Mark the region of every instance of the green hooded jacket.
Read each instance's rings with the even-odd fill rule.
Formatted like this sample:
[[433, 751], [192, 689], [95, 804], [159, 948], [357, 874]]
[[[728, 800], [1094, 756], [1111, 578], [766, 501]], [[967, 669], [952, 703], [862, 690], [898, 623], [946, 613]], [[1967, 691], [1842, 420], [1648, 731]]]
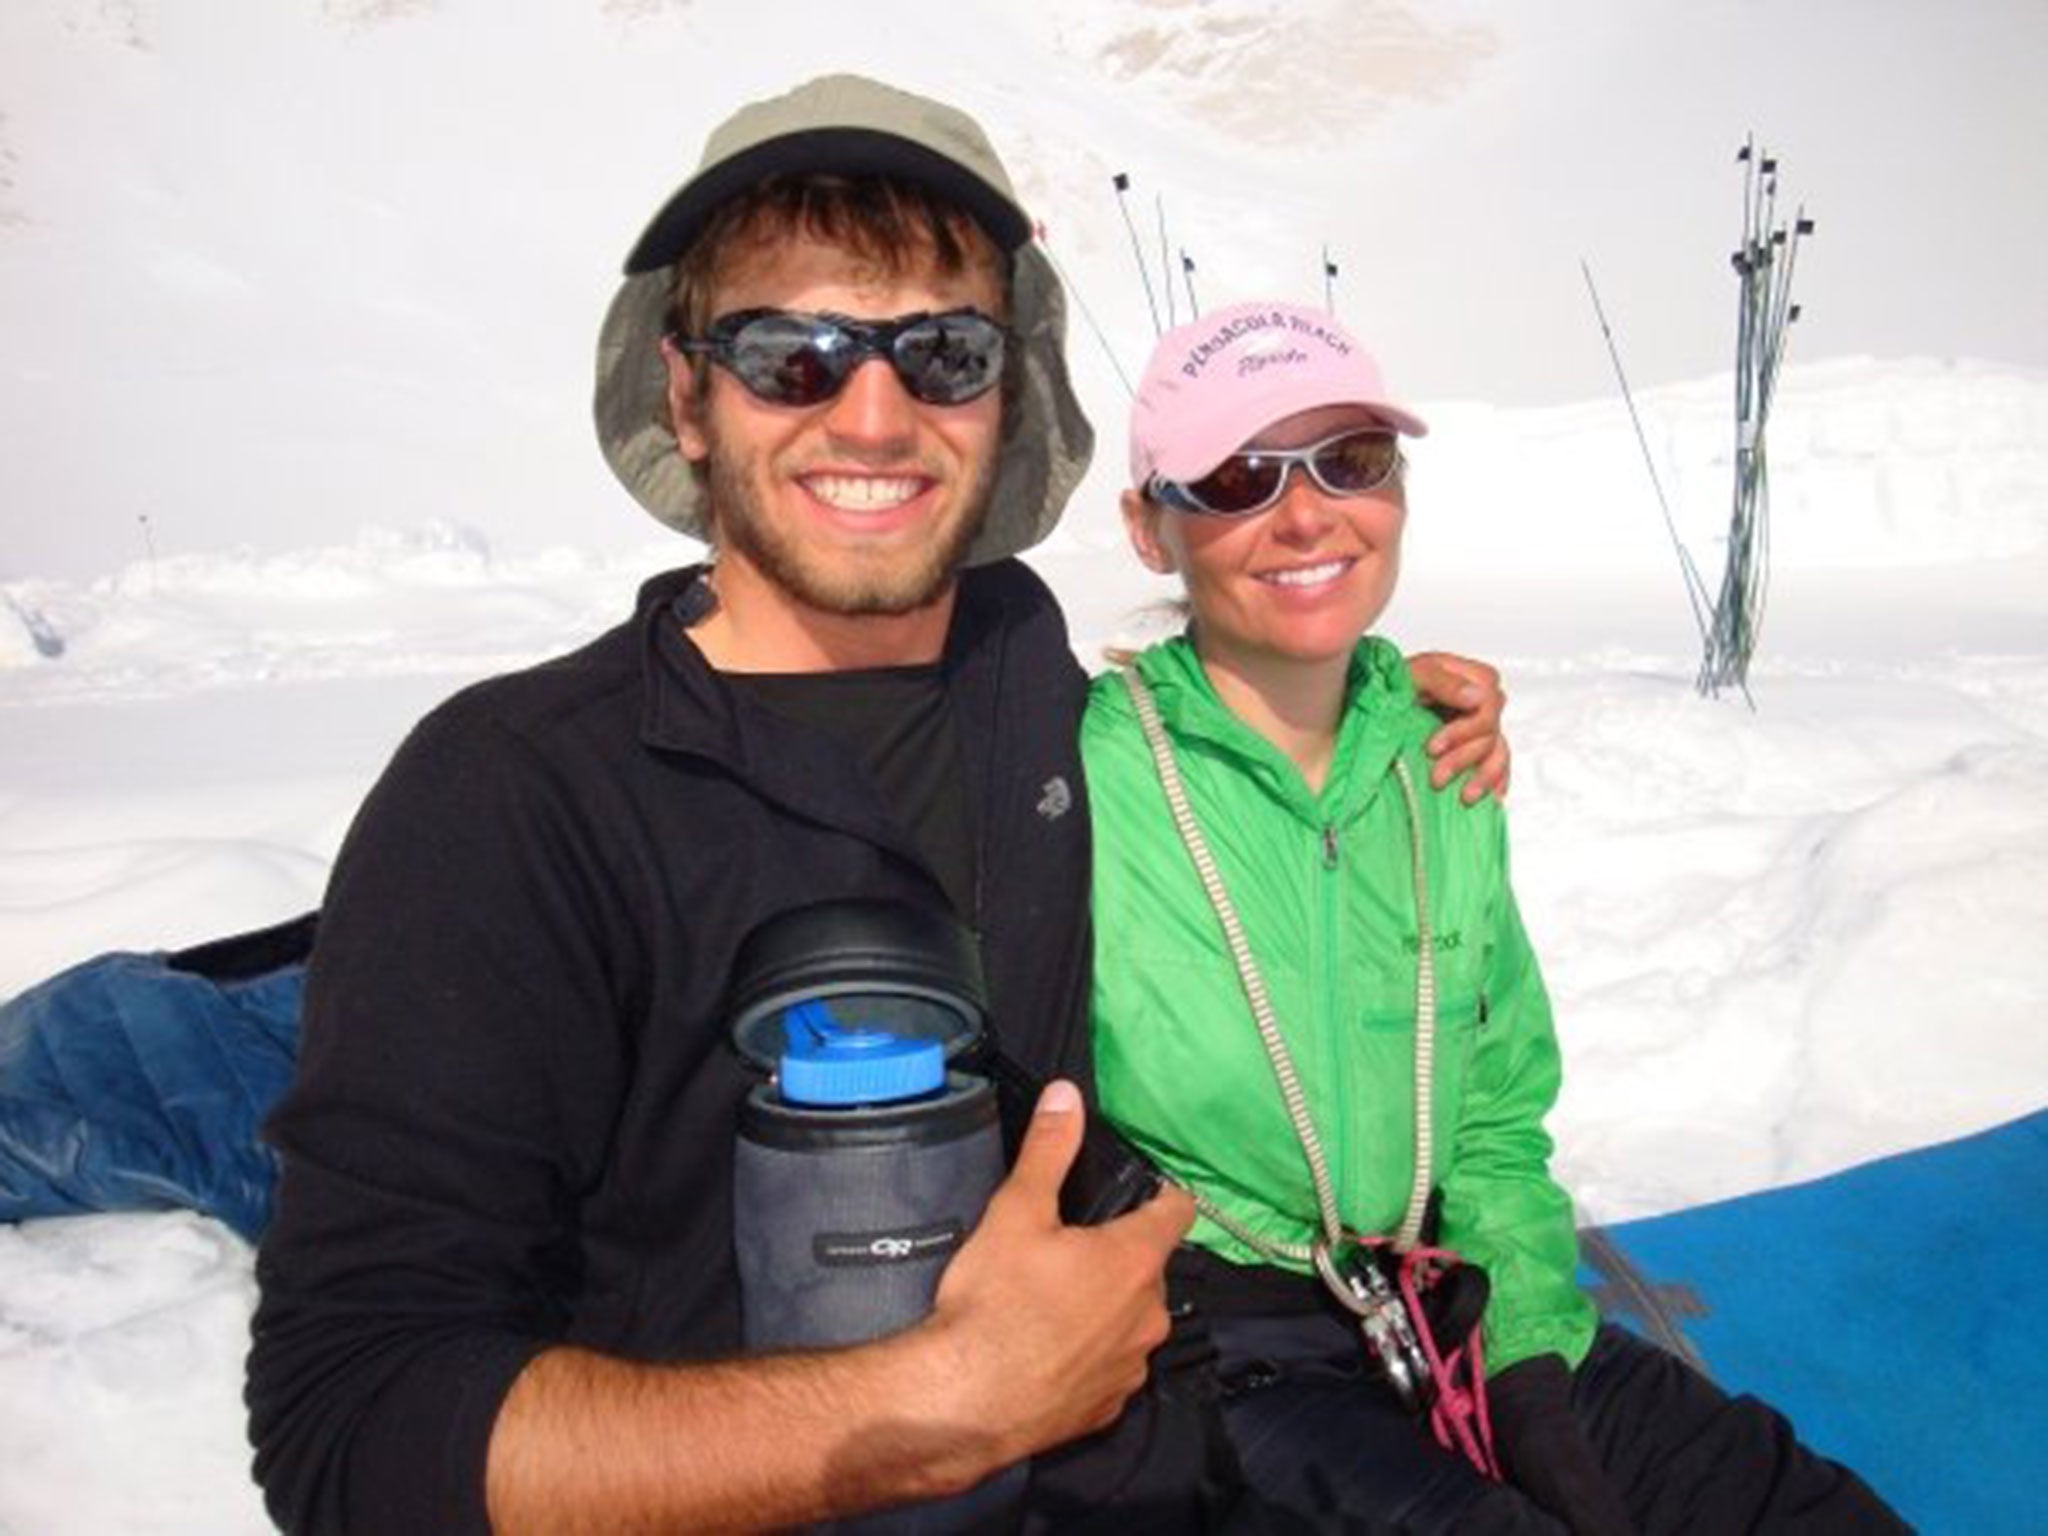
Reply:
[[[1442, 1193], [1440, 1242], [1486, 1270], [1493, 1288], [1484, 1323], [1488, 1373], [1545, 1352], [1577, 1365], [1592, 1340], [1596, 1311], [1577, 1283], [1572, 1203], [1547, 1172], [1551, 1143], [1542, 1125], [1561, 1081], [1549, 1003], [1509, 885], [1503, 812], [1493, 799], [1471, 807], [1430, 787], [1424, 743], [1433, 728], [1395, 646], [1370, 636], [1355, 651], [1332, 765], [1322, 792], [1312, 793], [1292, 762], [1222, 705], [1185, 638], [1154, 646], [1136, 660], [1168, 731], [1189, 797], [1245, 931], [1305, 1091], [1347, 1229], [1389, 1235], [1401, 1222], [1413, 1178], [1416, 1132], [1417, 926], [1408, 809], [1391, 764], [1406, 760], [1420, 801], [1438, 998], [1433, 1080], [1433, 1183]], [[1082, 738], [1094, 829], [1094, 1050], [1103, 1111], [1174, 1178], [1211, 1200], [1247, 1229], [1273, 1241], [1306, 1245], [1320, 1232], [1313, 1183], [1213, 910], [1180, 838], [1123, 681], [1109, 674], [1093, 682]], [[1272, 1262], [1203, 1217], [1188, 1240], [1238, 1264]]]

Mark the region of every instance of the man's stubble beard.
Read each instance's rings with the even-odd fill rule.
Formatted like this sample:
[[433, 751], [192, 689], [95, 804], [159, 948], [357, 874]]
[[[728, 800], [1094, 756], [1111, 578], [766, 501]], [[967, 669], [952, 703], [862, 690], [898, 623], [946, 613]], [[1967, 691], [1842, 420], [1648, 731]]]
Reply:
[[978, 481], [968, 488], [964, 513], [931, 545], [905, 551], [883, 569], [866, 568], [852, 560], [805, 548], [802, 541], [761, 514], [750, 465], [729, 449], [710, 422], [703, 427], [708, 450], [708, 493], [718, 547], [739, 553], [778, 587], [811, 609], [846, 616], [902, 616], [928, 607], [951, 587], [986, 520], [1000, 449], [983, 464]]

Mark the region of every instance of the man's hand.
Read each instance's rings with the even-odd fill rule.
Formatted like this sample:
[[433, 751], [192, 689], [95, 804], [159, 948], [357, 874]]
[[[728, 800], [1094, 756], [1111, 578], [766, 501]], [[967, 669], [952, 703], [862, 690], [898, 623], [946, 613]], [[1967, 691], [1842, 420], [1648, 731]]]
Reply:
[[1168, 1335], [1163, 1266], [1194, 1218], [1193, 1202], [1184, 1191], [1169, 1187], [1137, 1210], [1095, 1227], [1065, 1227], [1059, 1218], [1058, 1191], [1081, 1144], [1085, 1113], [1074, 1085], [1056, 1080], [1042, 1093], [1012, 1171], [995, 1193], [976, 1231], [945, 1271], [926, 1328], [948, 1344], [943, 1355], [954, 1364], [949, 1387], [961, 1395], [961, 1409], [972, 1421], [998, 1428], [1006, 1445], [1003, 1460], [1015, 1460], [1110, 1424], [1145, 1380], [1148, 1356]]
[[980, 1224], [943, 1274], [932, 1315], [919, 1325], [871, 1344], [684, 1363], [629, 1362], [570, 1345], [543, 1350], [516, 1379], [492, 1427], [484, 1489], [492, 1529], [507, 1536], [782, 1528], [960, 1492], [1001, 1468], [1110, 1423], [1145, 1379], [1148, 1355], [1168, 1334], [1163, 1277], [1166, 1259], [1193, 1219], [1191, 1198], [1172, 1189], [1130, 1214], [1091, 1228], [1061, 1225], [1057, 1193], [1080, 1144], [1084, 1115], [1076, 1088], [1056, 1081], [1042, 1095], [1012, 1173], [997, 1190]]
[[1510, 782], [1510, 749], [1500, 724], [1507, 699], [1497, 670], [1486, 663], [1442, 652], [1426, 652], [1406, 658], [1419, 700], [1447, 721], [1425, 744], [1432, 761], [1431, 784], [1440, 790], [1468, 768], [1471, 774], [1461, 791], [1461, 800], [1471, 805], [1489, 793], [1504, 801]]

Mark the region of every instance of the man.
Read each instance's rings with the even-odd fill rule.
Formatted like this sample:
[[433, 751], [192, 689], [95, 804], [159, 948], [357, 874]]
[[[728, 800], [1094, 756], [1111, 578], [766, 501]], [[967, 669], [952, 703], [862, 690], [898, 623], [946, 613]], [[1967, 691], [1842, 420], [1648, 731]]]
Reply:
[[[1085, 1077], [1087, 829], [1075, 735], [1084, 686], [1051, 595], [1012, 556], [1048, 532], [1085, 466], [1092, 436], [1064, 375], [1060, 291], [986, 139], [959, 112], [844, 76], [744, 109], [713, 134], [698, 173], [663, 207], [631, 256], [601, 342], [598, 421], [609, 460], [643, 505], [715, 546], [716, 563], [650, 581], [632, 621], [567, 658], [468, 690], [421, 723], [370, 797], [335, 867], [310, 983], [299, 1079], [270, 1128], [284, 1162], [276, 1218], [263, 1250], [248, 1392], [258, 1480], [288, 1531], [607, 1532], [782, 1526], [946, 1494], [1117, 1421], [1168, 1329], [1161, 1270], [1192, 1214], [1178, 1191], [1095, 1228], [1062, 1226], [1056, 1197], [1083, 1130], [1079, 1093], [1067, 1080], [1047, 1089], [988, 1213], [946, 1268], [928, 1321], [882, 1342], [842, 1350], [740, 1358], [730, 1192], [737, 1103], [753, 1079], [721, 1035], [723, 988], [736, 947], [763, 919], [816, 900], [861, 895], [952, 906], [977, 931], [1002, 1048], [1040, 1078]], [[1136, 1499], [1118, 1444], [1155, 1441], [1171, 1410], [1129, 1433], [1083, 1444], [1033, 1494], [1037, 1520], [1058, 1521], [1112, 1485]], [[1151, 1520], [1201, 1520], [1202, 1466], [1189, 1464]], [[1491, 750], [1485, 714], [1466, 755]]]

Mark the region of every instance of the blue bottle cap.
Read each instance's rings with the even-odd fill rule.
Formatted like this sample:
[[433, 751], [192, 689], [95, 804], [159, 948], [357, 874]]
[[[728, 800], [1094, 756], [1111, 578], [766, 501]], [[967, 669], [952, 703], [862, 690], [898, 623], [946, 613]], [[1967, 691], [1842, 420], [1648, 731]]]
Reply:
[[778, 1078], [782, 1099], [791, 1104], [827, 1107], [847, 1107], [898, 1102], [938, 1091], [946, 1082], [944, 1048], [938, 1040], [904, 1038], [879, 1029], [840, 1026], [822, 1001], [808, 1000], [793, 1006], [785, 1012], [786, 1049], [780, 1058]]

